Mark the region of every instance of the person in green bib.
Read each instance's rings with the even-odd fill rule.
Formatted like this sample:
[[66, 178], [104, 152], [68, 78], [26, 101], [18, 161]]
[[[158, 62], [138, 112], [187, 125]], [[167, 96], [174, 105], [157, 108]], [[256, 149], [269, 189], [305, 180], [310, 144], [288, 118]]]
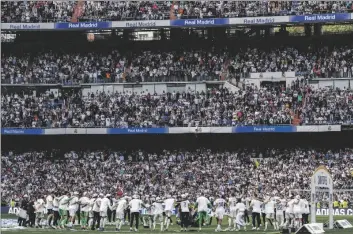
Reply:
[[199, 229], [201, 232], [201, 228], [204, 221], [206, 221], [207, 217], [207, 211], [208, 213], [210, 206], [211, 208], [211, 204], [209, 200], [209, 199], [206, 198], [202, 192], [201, 195], [201, 196], [197, 198], [196, 204], [195, 208], [196, 206], [198, 213]]
[[339, 208], [339, 204], [340, 206], [339, 201], [335, 200], [333, 203], [333, 208]]
[[59, 226], [58, 224], [58, 229], [65, 229], [65, 226], [67, 222], [68, 218], [68, 207], [70, 199], [70, 194], [69, 192], [65, 192], [65, 195], [62, 196], [58, 198], [59, 202], [59, 214], [61, 218], [60, 219]]

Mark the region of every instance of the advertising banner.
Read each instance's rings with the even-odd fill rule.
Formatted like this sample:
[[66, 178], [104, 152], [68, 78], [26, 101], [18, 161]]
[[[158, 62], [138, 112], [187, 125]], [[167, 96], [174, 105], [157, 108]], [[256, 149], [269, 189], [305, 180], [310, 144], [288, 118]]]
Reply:
[[1, 29], [4, 30], [53, 30], [54, 28], [54, 23], [1, 23]]
[[112, 26], [112, 22], [79, 22], [77, 23], [55, 23], [55, 29], [102, 29], [111, 28]]
[[308, 125], [310, 126], [297, 126], [296, 128], [297, 132], [317, 132], [319, 131], [318, 126], [312, 125]]
[[[186, 127], [158, 128], [56, 128], [48, 129], [32, 128], [28, 129], [14, 128], [5, 128], [1, 129], [1, 134], [4, 135], [61, 135], [98, 134], [176, 134], [195, 133], [199, 134], [206, 133], [212, 133], [216, 134], [225, 133], [283, 133], [306, 132], [335, 132], [341, 131], [341, 125], [324, 125], [302, 126], [283, 125], [279, 126], [247, 126], [225, 127]], [[353, 127], [348, 129], [353, 130]]]
[[170, 26], [177, 26], [196, 27], [202, 27], [213, 26], [228, 25], [229, 23], [229, 19], [227, 18], [213, 18], [207, 19], [201, 18], [203, 19], [199, 19], [181, 20], [171, 20], [170, 22]]
[[163, 27], [169, 27], [170, 25], [170, 20], [145, 20], [141, 21], [116, 21], [112, 22], [112, 27], [115, 28], [144, 28]]
[[351, 14], [347, 13], [340, 13], [336, 14], [332, 13], [333, 14], [324, 14], [308, 15], [304, 15], [290, 16], [290, 22], [306, 23], [321, 22], [331, 22], [342, 21], [346, 21], [351, 19]]
[[318, 127], [318, 131], [321, 132], [334, 132], [341, 131], [341, 125], [319, 125]]
[[107, 134], [167, 134], [168, 132], [168, 128], [111, 128], [113, 129], [108, 129]]
[[[349, 208], [333, 208], [333, 215], [335, 216], [344, 215], [342, 216], [349, 215], [353, 216], [353, 209]], [[316, 211], [316, 215], [329, 216], [329, 209], [321, 208], [322, 209], [317, 209]]]
[[119, 28], [143, 28], [166, 27], [210, 27], [215, 26], [238, 25], [260, 25], [264, 24], [295, 23], [305, 23], [347, 21], [353, 19], [353, 13], [339, 13], [335, 14], [330, 14], [300, 15], [292, 16], [254, 17], [232, 18], [212, 18], [190, 19], [164, 20], [152, 20], [130, 21], [97, 22], [81, 22], [73, 23], [69, 22], [53, 23], [1, 23], [2, 30], [54, 30], [77, 29], [96, 29]]
[[353, 123], [350, 125], [342, 125], [341, 127], [341, 131], [353, 131]]
[[36, 128], [35, 130], [34, 128], [30, 129], [25, 129], [7, 128], [2, 128], [1, 130], [1, 134], [4, 135], [44, 135], [44, 129]]
[[237, 25], [241, 24], [246, 25], [254, 25], [267, 24], [284, 23], [289, 22], [289, 16], [275, 16], [273, 17], [253, 17], [235, 18], [230, 18], [229, 20], [229, 24], [233, 25]]
[[233, 127], [233, 133], [283, 133], [296, 132], [296, 127], [294, 126], [236, 126], [238, 127]]

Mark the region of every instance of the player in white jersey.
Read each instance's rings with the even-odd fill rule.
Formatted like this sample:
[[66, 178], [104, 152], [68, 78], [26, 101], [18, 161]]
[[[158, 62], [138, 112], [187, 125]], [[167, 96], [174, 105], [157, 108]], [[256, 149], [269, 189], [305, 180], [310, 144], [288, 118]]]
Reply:
[[299, 228], [301, 226], [302, 218], [302, 213], [303, 201], [301, 200], [299, 195], [297, 195], [294, 200], [293, 205], [294, 222], [294, 226], [295, 228]]
[[111, 207], [110, 199], [111, 195], [110, 194], [106, 194], [106, 195], [103, 199], [102, 197], [100, 208], [100, 231], [104, 231], [105, 226], [107, 221], [107, 215], [108, 209], [112, 210], [112, 205]]
[[235, 207], [236, 217], [235, 221], [237, 228], [236, 230], [240, 230], [242, 226], [243, 228], [244, 226], [244, 230], [246, 230], [246, 225], [244, 219], [245, 212], [246, 210], [246, 205], [240, 200], [242, 199], [238, 199], [238, 201]]
[[90, 200], [87, 196], [87, 192], [84, 192], [82, 197], [79, 199], [80, 209], [81, 229], [86, 229], [87, 227], [88, 217], [88, 213], [90, 209]]
[[76, 213], [78, 211], [79, 205], [79, 200], [78, 196], [79, 194], [78, 192], [74, 192], [72, 196], [69, 199], [69, 216], [70, 216], [69, 220], [68, 227], [72, 228], [73, 227], [73, 223], [75, 219]]
[[46, 198], [46, 203], [47, 215], [48, 215], [47, 219], [47, 223], [49, 227], [51, 227], [51, 223], [54, 216], [53, 211], [53, 200], [54, 200], [52, 195], [50, 193]]
[[284, 216], [285, 208], [287, 203], [285, 199], [277, 199], [276, 202], [275, 206], [276, 210], [276, 220], [278, 228], [281, 227], [283, 227], [284, 223]]
[[67, 214], [69, 207], [68, 208], [69, 202], [69, 197], [70, 195], [67, 191], [66, 194], [61, 196], [58, 198], [59, 204], [59, 214], [61, 218], [60, 219], [60, 223], [58, 227], [58, 229], [64, 229], [67, 221], [68, 214]]
[[210, 201], [203, 195], [205, 194], [201, 194], [201, 196], [197, 198], [196, 203], [196, 207], [198, 212], [199, 220], [199, 231], [201, 231], [201, 228], [203, 223], [206, 219], [207, 215], [207, 211], [208, 212], [211, 205]]
[[288, 227], [289, 224], [292, 228], [294, 224], [293, 204], [296, 201], [293, 199], [289, 199], [287, 203], [287, 206], [285, 212], [286, 218], [285, 216], [286, 220], [286, 223], [285, 221], [284, 227]]
[[166, 214], [165, 221], [166, 228], [165, 230], [167, 231], [169, 227], [170, 223], [170, 219], [172, 214], [173, 209], [174, 211], [175, 205], [175, 199], [173, 198], [169, 195], [167, 195], [167, 199], [164, 201], [165, 207], [165, 216]]
[[180, 210], [181, 227], [181, 231], [183, 231], [183, 228], [185, 232], [187, 231], [189, 216], [190, 218], [190, 208], [189, 210], [190, 203], [185, 194], [183, 194], [181, 195]]
[[157, 220], [159, 220], [161, 227], [161, 231], [163, 231], [164, 224], [163, 219], [163, 202], [161, 198], [159, 197], [157, 197], [155, 202], [152, 204], [154, 213], [152, 214], [154, 215], [153, 220], [153, 230], [155, 230]]
[[[226, 231], [233, 231], [236, 227], [236, 212], [235, 208], [237, 203], [237, 199], [233, 193], [230, 198], [228, 200], [229, 213], [228, 220], [228, 229], [227, 227]], [[232, 229], [232, 222], [234, 226], [234, 229]]]
[[278, 228], [277, 223], [274, 218], [275, 218], [275, 202], [273, 198], [268, 197], [264, 202], [265, 208], [266, 218], [265, 223], [265, 227], [264, 231], [267, 231], [268, 226], [268, 222], [273, 223], [273, 225], [276, 231]]
[[120, 231], [121, 228], [125, 221], [124, 220], [124, 212], [127, 207], [128, 206], [127, 201], [125, 197], [120, 198], [117, 203], [116, 214], [116, 231]]
[[[150, 218], [152, 222], [152, 226], [153, 225], [154, 209], [153, 203], [156, 201], [156, 196], [154, 195], [152, 195], [149, 202], [150, 206], [149, 213], [150, 211]], [[151, 228], [152, 230], [152, 227]]]
[[40, 196], [35, 203], [36, 222], [36, 227], [41, 227], [39, 228], [43, 227], [41, 225], [41, 221], [44, 217], [45, 203], [44, 199]]
[[89, 200], [89, 204], [88, 221], [88, 227], [90, 227], [93, 231], [94, 229], [94, 212], [93, 208], [98, 196], [97, 194], [93, 194], [91, 199]]
[[222, 231], [221, 226], [222, 222], [225, 212], [226, 200], [225, 202], [224, 196], [220, 196], [219, 198], [215, 200], [214, 205], [216, 207], [215, 212], [216, 218], [218, 218], [218, 223], [217, 227], [215, 231], [218, 232], [218, 231]]
[[309, 222], [308, 218], [310, 213], [309, 203], [306, 199], [302, 199], [302, 206], [303, 204], [302, 211], [303, 221], [303, 225], [306, 224], [310, 223]]

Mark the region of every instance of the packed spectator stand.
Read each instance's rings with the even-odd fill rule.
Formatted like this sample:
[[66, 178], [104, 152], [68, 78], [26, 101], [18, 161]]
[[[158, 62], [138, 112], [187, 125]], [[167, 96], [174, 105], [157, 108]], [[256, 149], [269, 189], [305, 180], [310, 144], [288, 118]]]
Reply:
[[94, 127], [111, 128], [144, 127], [142, 128], [157, 127], [234, 126], [249, 125], [275, 125], [292, 124], [295, 114], [299, 116], [301, 125], [350, 124], [353, 113], [353, 91], [349, 89], [342, 90], [338, 89], [322, 89], [312, 90], [309, 86], [299, 81], [292, 83], [292, 87], [276, 86], [260, 87], [248, 86], [236, 92], [232, 92], [226, 89], [213, 89], [206, 92], [196, 92], [192, 91], [181, 93], [176, 92], [159, 94], [125, 92], [121, 93], [96, 92], [85, 95], [80, 91], [70, 94], [60, 90], [58, 94], [47, 92], [39, 93], [31, 91], [20, 93], [7, 92], [3, 89], [2, 104], [2, 118], [1, 122], [3, 127], [34, 128], [52, 128], [81, 127], [90, 128]]
[[[141, 151], [128, 152], [103, 150], [99, 151], [84, 151], [72, 152], [50, 151], [17, 153], [13, 152], [4, 152], [2, 158], [2, 197], [6, 199], [21, 197], [25, 194], [33, 196], [50, 192], [76, 191], [94, 193], [107, 193], [116, 194], [118, 188], [123, 188], [125, 194], [133, 194], [165, 196], [166, 194], [179, 195], [187, 192], [193, 198], [201, 191], [213, 197], [223, 193], [229, 196], [231, 192], [236, 192], [237, 196], [248, 197], [255, 193], [286, 197], [295, 189], [310, 189], [310, 177], [315, 168], [320, 165], [326, 165], [332, 174], [335, 189], [353, 189], [352, 171], [353, 167], [353, 149], [334, 150], [312, 149], [296, 149], [275, 149], [259, 150], [241, 149], [233, 151], [213, 151], [206, 149], [199, 149], [195, 151], [178, 150], [174, 151], [166, 150], [154, 153]], [[352, 199], [352, 192], [336, 192], [339, 199]], [[303, 193], [306, 197], [309, 193]]]
[[314, 78], [351, 78], [353, 74], [353, 45], [338, 45], [334, 47], [325, 46], [314, 48], [309, 45], [306, 49], [298, 48], [290, 46], [264, 49], [248, 47], [244, 48], [198, 49], [157, 51], [159, 50], [119, 51], [120, 50], [75, 52], [69, 51], [64, 52], [52, 51], [37, 52], [33, 54], [27, 53], [20, 55], [8, 53], [3, 55], [1, 62], [2, 83], [11, 84], [26, 84], [30, 83], [53, 84], [64, 84], [134, 82], [196, 81], [209, 80], [220, 80], [232, 77], [247, 78], [253, 73], [260, 72], [295, 72], [300, 76], [306, 76]]
[[[2, 22], [10, 23], [17, 22], [71, 22], [73, 19], [81, 21], [118, 21], [141, 20], [185, 19], [192, 18], [224, 18], [241, 17], [264, 16], [299, 15], [306, 14], [331, 13], [337, 13], [352, 12], [353, 8], [352, 1], [251, 1], [134, 1], [86, 1], [82, 2], [56, 1], [25, 1], [21, 2], [3, 1], [1, 3]], [[75, 16], [75, 9], [78, 4], [80, 8], [81, 15]]]

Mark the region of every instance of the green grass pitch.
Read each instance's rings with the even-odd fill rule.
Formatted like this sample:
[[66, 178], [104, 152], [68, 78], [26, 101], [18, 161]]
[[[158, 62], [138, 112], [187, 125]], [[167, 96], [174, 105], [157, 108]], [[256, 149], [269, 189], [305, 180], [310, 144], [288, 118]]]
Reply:
[[[23, 234], [25, 233], [32, 234], [61, 233], [88, 234], [98, 233], [101, 231], [81, 231], [77, 225], [77, 230], [61, 230], [45, 229], [29, 228], [21, 230], [1, 230], [1, 233], [18, 234]], [[247, 226], [247, 231], [241, 231], [237, 232], [233, 231], [231, 232], [227, 232], [223, 231], [222, 233], [228, 234], [230, 233], [247, 234], [251, 233], [266, 234], [279, 234], [280, 232], [275, 230], [270, 226], [266, 232], [263, 231], [263, 225], [260, 231], [255, 231], [251, 230], [251, 226]], [[213, 221], [212, 225], [203, 227], [201, 232], [198, 232], [198, 228], [189, 228], [189, 233], [193, 233], [192, 232], [200, 234], [207, 233], [214, 233], [216, 226], [216, 221]], [[325, 229], [325, 234], [353, 234], [353, 229], [339, 229], [329, 230]], [[155, 231], [153, 231], [146, 229], [140, 224], [140, 229], [139, 227], [138, 233], [142, 234], [161, 233], [160, 229], [159, 231], [160, 226], [158, 224]], [[174, 225], [170, 226], [168, 231], [164, 231], [163, 233], [171, 233], [180, 232], [180, 226], [175, 224], [174, 221]], [[115, 225], [107, 225], [103, 233], [115, 233]], [[347, 219], [351, 223], [353, 224], [353, 216], [334, 216], [335, 220]], [[323, 223], [328, 220], [328, 216], [317, 216], [317, 223]], [[125, 225], [119, 233], [130, 233], [129, 226]], [[225, 218], [222, 225], [222, 229], [227, 228], [229, 219]], [[2, 215], [2, 218], [6, 219], [10, 218], [14, 218], [14, 216], [8, 215]]]

